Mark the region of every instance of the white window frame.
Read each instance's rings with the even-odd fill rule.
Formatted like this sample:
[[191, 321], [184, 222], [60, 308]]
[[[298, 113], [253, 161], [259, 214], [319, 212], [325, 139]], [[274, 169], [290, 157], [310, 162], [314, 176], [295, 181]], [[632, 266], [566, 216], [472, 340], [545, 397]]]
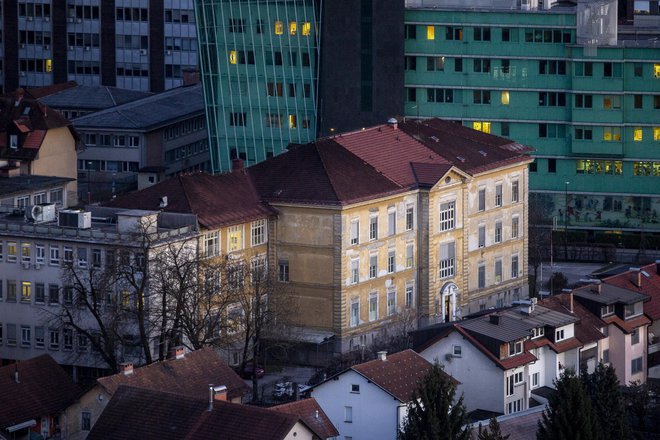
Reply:
[[502, 225], [502, 221], [497, 221], [495, 222], [494, 235], [494, 243], [501, 243], [502, 241], [503, 229]]
[[390, 207], [387, 212], [388, 216], [388, 236], [391, 236], [396, 235], [396, 208], [394, 207]]
[[497, 183], [495, 187], [495, 207], [499, 207], [503, 206], [503, 187], [502, 183]]
[[350, 327], [357, 327], [360, 323], [360, 304], [359, 299], [355, 299], [350, 302], [349, 307], [349, 323]]
[[[235, 225], [228, 227], [227, 238], [227, 251], [230, 252], [239, 251], [244, 249], [244, 237], [243, 224]], [[237, 238], [234, 243], [234, 238]]]
[[519, 236], [519, 216], [517, 215], [512, 216], [511, 239], [517, 239]]
[[454, 201], [445, 202], [440, 204], [440, 210], [439, 214], [440, 222], [440, 232], [444, 231], [453, 230], [455, 226], [456, 202]]
[[415, 221], [414, 216], [414, 205], [410, 204], [409, 204], [407, 205], [406, 206], [406, 230], [413, 230], [414, 228]]
[[369, 301], [368, 306], [369, 304], [368, 314], [369, 322], [372, 322], [378, 320], [378, 296], [377, 292], [373, 292], [369, 294]]
[[497, 258], [495, 261], [494, 265], [494, 269], [495, 283], [498, 284], [502, 282], [503, 280], [503, 262], [501, 258]]
[[387, 315], [390, 316], [396, 313], [396, 287], [389, 287], [387, 290]]
[[369, 220], [369, 241], [373, 241], [378, 239], [378, 214], [371, 214]]
[[396, 250], [394, 249], [389, 249], [388, 251], [387, 268], [387, 272], [390, 273], [394, 273], [396, 270]]
[[519, 196], [519, 185], [519, 180], [513, 180], [511, 186], [511, 203], [515, 203], [519, 202], [520, 197]]
[[251, 246], [257, 246], [265, 244], [267, 241], [267, 223], [266, 219], [261, 219], [251, 222]]
[[45, 262], [45, 245], [43, 244], [35, 244], [35, 262], [40, 264], [44, 264]]
[[558, 342], [563, 340], [566, 339], [565, 334], [565, 329], [557, 329], [555, 332], [555, 342]]
[[351, 260], [350, 265], [350, 284], [357, 284], [359, 281], [359, 258], [356, 258]]
[[378, 275], [378, 254], [374, 253], [373, 253], [369, 255], [369, 279], [373, 279], [377, 277]]
[[350, 245], [358, 245], [359, 243], [359, 219], [353, 219], [350, 223]]
[[414, 282], [411, 281], [407, 281], [405, 285], [405, 304], [406, 308], [414, 308], [415, 306], [415, 286]]
[[454, 241], [440, 244], [440, 259], [439, 263], [440, 278], [444, 278], [453, 277], [455, 274], [456, 250], [456, 246]]
[[410, 268], [414, 266], [414, 243], [407, 243], [406, 246], [406, 268]]
[[511, 278], [515, 279], [519, 277], [520, 273], [519, 255], [516, 254], [511, 256]]
[[220, 231], [212, 231], [204, 234], [204, 256], [208, 258], [220, 255]]

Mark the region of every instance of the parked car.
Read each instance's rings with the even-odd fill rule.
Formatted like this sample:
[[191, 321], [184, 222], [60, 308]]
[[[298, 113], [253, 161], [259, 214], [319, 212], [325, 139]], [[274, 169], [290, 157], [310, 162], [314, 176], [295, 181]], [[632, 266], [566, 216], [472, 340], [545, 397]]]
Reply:
[[246, 379], [252, 379], [254, 373], [258, 379], [262, 378], [265, 373], [265, 369], [257, 364], [255, 369], [252, 361], [247, 361], [244, 366], [243, 370], [237, 372], [241, 378]]

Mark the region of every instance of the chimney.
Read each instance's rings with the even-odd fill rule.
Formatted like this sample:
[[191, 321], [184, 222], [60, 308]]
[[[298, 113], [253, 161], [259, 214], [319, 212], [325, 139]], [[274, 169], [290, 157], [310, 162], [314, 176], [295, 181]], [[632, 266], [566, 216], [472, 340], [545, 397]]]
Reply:
[[319, 411], [317, 410], [315, 410], [315, 419], [319, 420], [317, 419], [319, 419]]
[[126, 363], [121, 363], [119, 367], [120, 367], [120, 373], [126, 376], [132, 375], [133, 373], [133, 363], [128, 362]]
[[[574, 313], [574, 302], [573, 294], [571, 291], [569, 294], [568, 292], [569, 305], [569, 309], [570, 313]], [[598, 286], [600, 290], [600, 283]]]
[[227, 387], [223, 385], [217, 386], [213, 386], [213, 384], [209, 384], [209, 393], [208, 410], [209, 412], [213, 410], [213, 401], [227, 401]]
[[232, 166], [231, 171], [234, 172], [240, 171], [244, 169], [244, 163], [242, 159], [238, 158], [234, 158], [233, 160], [232, 158]]
[[593, 293], [600, 294], [602, 293], [602, 284], [601, 280], [593, 280], [591, 289]]
[[660, 275], [660, 260], [656, 260], [655, 262], [656, 266], [656, 274], [659, 275]]
[[496, 314], [493, 314], [489, 315], [489, 321], [491, 324], [498, 325], [500, 324], [500, 316]]
[[184, 358], [185, 354], [184, 347], [182, 346], [178, 346], [171, 348], [170, 354], [170, 358], [173, 359], [180, 359]]
[[641, 270], [640, 268], [630, 268], [630, 280], [636, 287], [641, 288], [642, 277]]
[[182, 82], [184, 86], [188, 86], [198, 84], [200, 81], [200, 73], [198, 69], [192, 68], [188, 68], [182, 70], [183, 81]]
[[378, 354], [377, 355], [378, 359], [382, 361], [386, 361], [387, 359], [387, 351], [380, 351], [376, 353]]
[[399, 129], [398, 128], [398, 122], [396, 118], [390, 118], [389, 120], [388, 118], [387, 124], [395, 130]]
[[18, 363], [17, 361], [15, 364], [15, 369], [14, 378], [16, 383], [19, 384], [20, 384], [19, 376]]

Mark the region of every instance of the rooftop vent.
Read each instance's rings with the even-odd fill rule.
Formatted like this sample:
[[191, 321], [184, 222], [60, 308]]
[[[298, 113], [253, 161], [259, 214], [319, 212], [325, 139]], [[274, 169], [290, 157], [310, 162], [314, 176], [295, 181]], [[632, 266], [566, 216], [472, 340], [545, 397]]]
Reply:
[[389, 120], [388, 118], [387, 124], [393, 128], [393, 129], [397, 129], [398, 125], [398, 122], [396, 118], [390, 118]]
[[482, 150], [477, 151], [483, 156], [485, 157], [487, 156], [487, 152], [486, 152]]
[[461, 162], [463, 163], [467, 160], [462, 156], [458, 156], [456, 158]]
[[435, 136], [431, 136], [430, 139], [437, 143], [438, 141], [439, 143], [439, 138]]

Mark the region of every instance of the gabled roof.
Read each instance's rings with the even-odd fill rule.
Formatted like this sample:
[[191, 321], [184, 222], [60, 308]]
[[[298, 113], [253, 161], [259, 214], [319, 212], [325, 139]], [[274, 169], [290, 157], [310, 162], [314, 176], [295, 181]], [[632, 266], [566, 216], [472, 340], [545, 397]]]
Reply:
[[180, 395], [201, 398], [208, 396], [209, 384], [227, 386], [229, 399], [243, 396], [249, 392], [249, 388], [245, 383], [212, 348], [203, 348], [186, 354], [182, 359], [173, 358], [134, 369], [132, 374], [127, 375], [120, 373], [98, 379], [97, 383], [107, 391], [112, 396], [120, 385], [126, 385], [145, 389], [166, 391]]
[[112, 398], [87, 437], [90, 440], [132, 440], [137, 438], [147, 440], [214, 440], [218, 439], [237, 440], [283, 440], [300, 420], [298, 416], [247, 405], [218, 401], [213, 401], [212, 410], [208, 412], [208, 400], [160, 391], [135, 388], [121, 385]]
[[248, 171], [262, 199], [271, 203], [286, 202], [327, 205], [344, 205], [404, 191], [408, 189], [389, 179], [350, 151], [344, 148], [333, 139], [323, 139], [312, 143], [293, 147], [285, 153], [269, 160], [250, 167]]
[[559, 294], [540, 300], [539, 304], [562, 313], [571, 313], [579, 318], [579, 322], [575, 322], [574, 331], [575, 338], [585, 345], [595, 342], [606, 337], [601, 333], [600, 329], [606, 325], [600, 318], [592, 313], [577, 301], [571, 301], [570, 294]]
[[[205, 173], [184, 174], [175, 176], [139, 191], [129, 193], [120, 196], [108, 202], [105, 206], [133, 209], [161, 210], [165, 212], [188, 213], [197, 215], [200, 225], [207, 229], [215, 229], [219, 227], [246, 222], [274, 215], [276, 211], [260, 201], [248, 174], [242, 171], [237, 171], [231, 173], [212, 175]], [[167, 196], [167, 204], [166, 208], [160, 208], [160, 201], [163, 196]]]
[[456, 330], [467, 340], [469, 341], [480, 351], [487, 357], [491, 359], [500, 369], [505, 370], [518, 367], [537, 360], [537, 358], [532, 354], [526, 351], [520, 354], [501, 359], [493, 353], [468, 331], [460, 325], [455, 325]]
[[[45, 354], [35, 358], [6, 366], [0, 368], [0, 430], [34, 419], [39, 421], [42, 416], [56, 415], [62, 411], [79, 396], [81, 390], [58, 364], [53, 359], [50, 355]], [[15, 374], [18, 370], [18, 384]]]
[[649, 296], [650, 300], [644, 304], [644, 312], [653, 320], [660, 320], [660, 263], [653, 263], [640, 268], [642, 272], [640, 279], [641, 282], [639, 287], [633, 282], [630, 277], [631, 272], [629, 271], [603, 279], [602, 282], [637, 292]]
[[506, 343], [516, 341], [530, 336], [530, 331], [531, 327], [529, 323], [504, 315], [500, 315], [498, 323], [494, 323], [491, 319], [490, 315], [464, 321], [459, 325], [470, 333], [478, 334], [498, 341], [502, 343]]
[[151, 131], [176, 121], [203, 114], [205, 107], [201, 84], [189, 86], [178, 87], [160, 93], [76, 118], [74, 122], [75, 127], [81, 129], [112, 129], [142, 131], [146, 132]]
[[408, 349], [403, 351], [386, 356], [385, 360], [377, 359], [351, 367], [351, 369], [364, 377], [403, 403], [409, 402], [420, 381], [432, 368], [432, 364], [427, 361], [413, 350]]
[[336, 142], [365, 162], [370, 164], [375, 170], [401, 186], [408, 187], [415, 185], [417, 180], [410, 165], [411, 163], [441, 165], [451, 165], [448, 161], [425, 146], [407, 133], [396, 128], [392, 125], [387, 124], [373, 127], [364, 130], [337, 135], [331, 138]]
[[471, 129], [460, 124], [436, 118], [426, 120], [405, 120], [399, 124], [400, 129], [417, 139], [433, 152], [441, 156], [456, 167], [473, 175], [504, 166], [532, 161], [528, 154], [532, 149], [505, 138], [500, 137]]
[[314, 398], [308, 398], [268, 408], [269, 409], [298, 416], [323, 439], [339, 436], [339, 432]]

